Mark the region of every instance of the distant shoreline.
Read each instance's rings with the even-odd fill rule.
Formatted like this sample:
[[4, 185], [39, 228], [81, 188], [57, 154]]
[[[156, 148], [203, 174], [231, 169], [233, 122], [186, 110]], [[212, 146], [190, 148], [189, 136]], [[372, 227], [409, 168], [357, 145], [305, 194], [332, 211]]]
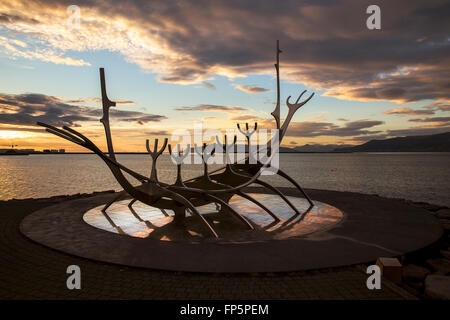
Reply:
[[[378, 151], [281, 151], [278, 153], [287, 154], [337, 154], [360, 153], [417, 153], [449, 153], [449, 151], [393, 151], [395, 150], [385, 151], [387, 150], [381, 151], [382, 150]], [[15, 156], [22, 155], [20, 156], [29, 155], [64, 155], [71, 154], [69, 155], [78, 154], [96, 154], [92, 152], [75, 152], [55, 153], [51, 153], [35, 152], [37, 153], [19, 154], [4, 154], [0, 153], [0, 156]], [[115, 152], [116, 155], [124, 154], [128, 154], [147, 155], [147, 152]], [[168, 154], [168, 152], [164, 152], [163, 154]], [[107, 152], [104, 153], [107, 154]]]
[[[329, 153], [335, 154], [340, 153], [353, 153], [362, 152], [366, 153], [385, 152], [412, 152], [416, 153], [423, 152], [450, 152], [450, 132], [431, 135], [413, 136], [392, 138], [383, 140], [371, 140], [361, 145], [337, 145], [331, 144], [323, 145], [317, 144], [292, 147], [287, 147], [279, 146], [278, 151], [280, 153]], [[53, 150], [45, 150], [41, 152], [30, 149], [16, 150], [11, 149], [0, 155], [13, 155], [36, 154], [93, 154], [93, 152], [64, 152], [66, 149]], [[146, 152], [116, 152], [116, 154], [149, 154]]]

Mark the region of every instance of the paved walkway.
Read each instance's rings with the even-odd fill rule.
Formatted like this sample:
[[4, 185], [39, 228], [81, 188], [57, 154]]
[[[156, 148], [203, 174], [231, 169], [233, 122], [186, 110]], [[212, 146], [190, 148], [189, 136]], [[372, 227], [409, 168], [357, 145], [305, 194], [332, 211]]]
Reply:
[[[387, 282], [383, 281], [381, 290], [368, 290], [365, 284], [367, 275], [356, 267], [347, 267], [314, 271], [270, 274], [266, 273], [250, 274], [208, 274], [154, 271], [95, 262], [61, 253], [32, 242], [19, 233], [19, 222], [32, 211], [57, 203], [62, 199], [45, 199], [40, 201], [30, 200], [0, 202], [0, 299], [400, 299], [415, 298], [403, 290]], [[66, 285], [66, 267], [73, 264], [80, 266], [82, 274], [82, 290], [67, 290]]]

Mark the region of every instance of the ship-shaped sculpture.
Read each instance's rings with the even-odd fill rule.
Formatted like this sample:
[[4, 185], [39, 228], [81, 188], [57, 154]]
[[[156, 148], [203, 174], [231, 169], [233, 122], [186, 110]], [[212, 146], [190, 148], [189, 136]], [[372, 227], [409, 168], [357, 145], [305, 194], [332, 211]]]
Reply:
[[[183, 160], [192, 152], [189, 144], [183, 152], [178, 144], [176, 152], [165, 137], [162, 147], [158, 149], [158, 138], [154, 142], [154, 147], [152, 151], [147, 139], [146, 144], [147, 150], [153, 160], [150, 177], [145, 176], [128, 168], [117, 161], [112, 140], [109, 117], [109, 109], [117, 104], [107, 97], [104, 69], [100, 67], [100, 75], [103, 112], [103, 116], [100, 120], [104, 127], [107, 144], [108, 152], [104, 153], [88, 138], [79, 132], [65, 125], [60, 129], [47, 124], [38, 122], [41, 126], [46, 127], [46, 131], [92, 151], [104, 161], [116, 179], [123, 189], [102, 208], [104, 212], [116, 201], [127, 195], [132, 198], [129, 204], [130, 210], [135, 201], [139, 201], [147, 205], [164, 210], [168, 209], [174, 211], [174, 222], [183, 228], [187, 209], [193, 215], [198, 217], [209, 233], [216, 238], [220, 238], [215, 229], [198, 211], [197, 207], [213, 203], [219, 208], [221, 213], [235, 215], [249, 230], [254, 228], [251, 222], [229, 204], [230, 199], [235, 195], [243, 197], [262, 209], [273, 218], [275, 223], [280, 220], [275, 213], [253, 197], [245, 193], [243, 189], [252, 184], [258, 184], [279, 196], [294, 212], [294, 216], [300, 216], [306, 214], [314, 205], [311, 200], [299, 184], [281, 169], [277, 169], [276, 174], [287, 180], [295, 186], [309, 202], [309, 208], [304, 212], [300, 212], [281, 191], [267, 182], [260, 179], [262, 172], [268, 169], [275, 152], [270, 149], [273, 144], [272, 139], [278, 139], [276, 146], [280, 144], [296, 111], [313, 97], [313, 92], [305, 101], [300, 101], [306, 90], [301, 93], [295, 103], [290, 104], [290, 95], [286, 101], [288, 113], [282, 125], [280, 117], [280, 87], [279, 42], [277, 41], [275, 70], [277, 75], [277, 103], [275, 109], [271, 114], [275, 118], [278, 135], [272, 137], [267, 144], [268, 155], [264, 161], [258, 160], [254, 161], [250, 148], [247, 149], [244, 160], [235, 164], [230, 155], [234, 152], [236, 145], [236, 135], [230, 142], [225, 134], [222, 142], [216, 136], [216, 143], [222, 149], [226, 159], [226, 165], [216, 170], [209, 172], [208, 167], [208, 160], [215, 150], [216, 144], [206, 145], [202, 147], [194, 146], [194, 150], [201, 156], [204, 170], [202, 176], [183, 181], [181, 174]], [[157, 176], [156, 163], [159, 156], [165, 151], [166, 147], [177, 166], [177, 175], [175, 183], [169, 184], [159, 181]], [[247, 122], [244, 131], [238, 123], [237, 128], [246, 138], [248, 148], [250, 143], [250, 137], [257, 129], [257, 122], [251, 131]], [[139, 180], [141, 184], [134, 187], [125, 176], [124, 172]]]

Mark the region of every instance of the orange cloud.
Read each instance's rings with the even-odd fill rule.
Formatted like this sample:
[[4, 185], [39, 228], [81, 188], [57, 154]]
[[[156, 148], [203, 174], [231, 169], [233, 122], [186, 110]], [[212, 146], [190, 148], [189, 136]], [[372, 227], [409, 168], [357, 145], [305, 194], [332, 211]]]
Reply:
[[220, 105], [200, 104], [202, 105], [192, 106], [183, 106], [174, 108], [174, 110], [181, 111], [204, 111], [216, 112], [233, 113], [246, 110], [246, 108], [239, 106], [224, 106]]
[[[202, 83], [215, 74], [229, 77], [244, 76], [248, 74], [273, 72], [274, 51], [272, 45], [279, 38], [283, 49], [281, 74], [291, 81], [303, 83], [315, 88], [326, 90], [325, 95], [343, 99], [368, 101], [383, 100], [402, 102], [432, 99], [443, 102], [449, 101], [448, 76], [450, 69], [446, 18], [441, 13], [447, 9], [445, 0], [435, 0], [432, 7], [425, 2], [383, 2], [383, 9], [392, 13], [402, 6], [402, 21], [399, 25], [396, 15], [386, 15], [383, 19], [383, 34], [365, 30], [361, 23], [361, 3], [356, 0], [330, 1], [320, 5], [313, 2], [277, 2], [262, 0], [259, 6], [249, 6], [244, 3], [228, 1], [163, 1], [154, 0], [150, 3], [130, 1], [85, 1], [81, 5], [81, 23], [78, 29], [67, 28], [67, 6], [57, 1], [18, 1], [3, 1], [0, 5], [0, 23], [9, 36], [0, 40], [0, 50], [11, 56], [76, 66], [86, 66], [91, 62], [68, 56], [69, 52], [108, 50], [120, 53], [127, 61], [157, 74], [160, 81], [183, 84]], [[246, 92], [262, 92], [260, 87], [239, 87]], [[13, 35], [27, 36], [27, 44]], [[424, 38], [423, 34], [433, 34]]]
[[271, 90], [264, 88], [256, 86], [239, 85], [235, 85], [236, 88], [244, 92], [252, 94], [266, 92]]
[[383, 114], [390, 115], [397, 115], [401, 116], [410, 115], [430, 115], [434, 114], [434, 111], [432, 110], [414, 110], [410, 108], [403, 107], [399, 107], [397, 108], [392, 108], [383, 112]]

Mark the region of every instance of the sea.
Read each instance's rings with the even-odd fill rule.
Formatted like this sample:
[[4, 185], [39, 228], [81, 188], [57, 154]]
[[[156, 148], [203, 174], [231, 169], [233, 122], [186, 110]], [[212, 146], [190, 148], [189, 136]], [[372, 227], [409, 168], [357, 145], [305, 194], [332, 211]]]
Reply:
[[[294, 178], [302, 187], [308, 188], [357, 192], [430, 203], [450, 207], [450, 153], [404, 153], [379, 152], [375, 153], [280, 153], [280, 168]], [[0, 200], [49, 197], [53, 196], [109, 190], [122, 190], [101, 158], [93, 154], [36, 154], [25, 156], [0, 156]], [[120, 154], [116, 156], [119, 162], [144, 175], [149, 176], [151, 167], [151, 157], [146, 154]], [[176, 174], [176, 167], [172, 162], [168, 154], [163, 154], [158, 160], [158, 179], [168, 183], [174, 182]], [[187, 179], [202, 174], [202, 164], [191, 164], [182, 166], [183, 177]], [[263, 176], [264, 180], [269, 181], [276, 186], [291, 186], [287, 181], [276, 176]], [[139, 183], [130, 177], [134, 185]], [[212, 165], [212, 170], [220, 165]]]

